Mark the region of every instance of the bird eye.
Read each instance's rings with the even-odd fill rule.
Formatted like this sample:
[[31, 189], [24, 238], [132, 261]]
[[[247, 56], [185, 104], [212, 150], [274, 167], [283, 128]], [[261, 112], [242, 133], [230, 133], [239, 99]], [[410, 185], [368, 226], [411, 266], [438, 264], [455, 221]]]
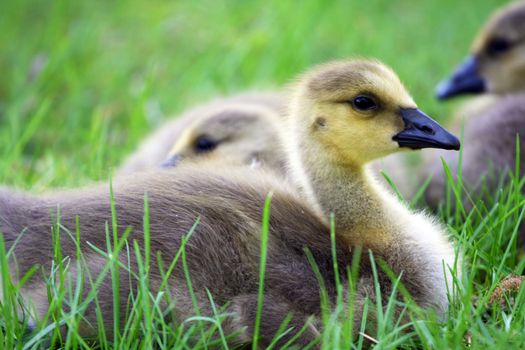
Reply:
[[196, 140], [194, 146], [197, 153], [202, 153], [211, 151], [217, 147], [218, 143], [212, 139], [208, 136], [199, 136]]
[[361, 111], [369, 111], [377, 108], [377, 104], [375, 100], [373, 98], [366, 96], [357, 96], [352, 100], [352, 104], [356, 110]]
[[503, 53], [507, 51], [511, 48], [511, 44], [508, 40], [500, 38], [497, 38], [490, 40], [486, 48], [487, 53], [492, 56], [495, 56]]

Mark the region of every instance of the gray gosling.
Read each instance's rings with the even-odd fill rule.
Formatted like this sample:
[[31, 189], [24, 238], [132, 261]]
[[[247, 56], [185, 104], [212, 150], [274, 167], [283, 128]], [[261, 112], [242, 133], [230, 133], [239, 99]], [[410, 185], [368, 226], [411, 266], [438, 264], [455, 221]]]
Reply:
[[442, 82], [438, 87], [436, 92], [438, 98], [445, 99], [462, 94], [478, 94], [482, 93], [503, 94], [521, 92], [525, 92], [525, 0], [512, 2], [495, 12], [481, 30], [471, 46], [471, 53], [455, 71], [452, 77]]
[[225, 113], [212, 113], [207, 117], [201, 118], [190, 124], [175, 141], [162, 166], [171, 167], [187, 161], [197, 164], [204, 162], [214, 162], [237, 166], [249, 166], [256, 169], [262, 167], [275, 171], [278, 175], [285, 176], [285, 168], [286, 158], [282, 148], [282, 133], [281, 129], [283, 122], [282, 115], [264, 106], [243, 104], [234, 106]]
[[[464, 199], [464, 206], [470, 208], [473, 202], [495, 192], [502, 176], [507, 176], [509, 170], [514, 170], [516, 162], [516, 135], [520, 134], [520, 174], [525, 174], [525, 96], [525, 1], [517, 1], [509, 4], [495, 12], [481, 30], [472, 46], [471, 54], [457, 69], [453, 75], [438, 86], [436, 95], [442, 100], [465, 94], [483, 95], [459, 111], [458, 116], [465, 119], [464, 134], [462, 172], [462, 178], [469, 197]], [[438, 207], [445, 196], [446, 180], [442, 162], [427, 162], [423, 176], [433, 176], [425, 195], [427, 202], [431, 207]], [[453, 175], [457, 174], [459, 155], [455, 154], [439, 152], [451, 169]]]
[[[159, 273], [158, 260], [167, 269], [185, 240], [185, 257], [202, 316], [214, 314], [206, 290], [210, 291], [218, 307], [223, 306], [234, 315], [225, 319], [222, 326], [227, 334], [238, 332], [236, 343], [249, 343], [252, 339], [257, 307], [262, 211], [267, 194], [272, 193], [264, 298], [259, 343], [265, 347], [270, 344], [287, 315], [292, 314], [289, 325], [293, 329], [277, 342], [277, 347], [287, 342], [306, 324], [305, 331], [296, 341], [303, 346], [318, 338], [322, 331], [320, 286], [304, 249], [309, 249], [316, 263], [331, 302], [335, 303], [337, 290], [331, 247], [329, 215], [334, 212], [336, 235], [336, 255], [343, 288], [348, 289], [346, 270], [359, 246], [363, 252], [356, 289], [351, 296], [343, 291], [344, 298], [355, 297], [355, 330], [359, 328], [366, 299], [376, 300], [372, 265], [367, 253], [372, 252], [375, 260], [385, 261], [418, 305], [444, 315], [448, 307], [447, 288], [453, 285], [449, 269], [455, 269], [455, 255], [444, 228], [426, 214], [408, 210], [371, 178], [366, 165], [370, 161], [398, 151], [428, 147], [459, 149], [459, 141], [420, 110], [393, 71], [374, 60], [348, 60], [321, 65], [300, 77], [294, 87], [287, 124], [286, 145], [290, 172], [297, 183], [292, 185], [264, 171], [253, 172], [246, 167], [234, 167], [180, 165], [172, 171], [139, 174], [118, 180], [113, 185], [119, 234], [131, 227], [133, 231], [128, 240], [136, 240], [142, 248], [145, 244], [143, 236], [144, 194], [148, 197], [152, 257], [149, 274], [151, 293], [159, 292], [162, 279]], [[8, 250], [19, 240], [13, 252], [17, 260], [9, 265], [15, 282], [36, 264], [42, 270], [26, 282], [21, 291], [26, 303], [34, 305], [35, 317], [42, 318], [49, 306], [42, 276], [49, 275], [54, 258], [50, 230], [60, 207], [60, 219], [62, 254], [69, 266], [67, 277], [76, 284], [76, 244], [65, 231], [75, 232], [77, 216], [80, 224], [80, 244], [87, 264], [82, 268], [96, 278], [108, 260], [88, 247], [87, 242], [105, 250], [105, 225], [111, 221], [110, 198], [106, 185], [34, 197], [4, 189], [0, 191], [0, 231], [4, 233]], [[176, 265], [165, 288], [174, 299], [170, 315], [174, 321], [181, 322], [196, 314], [180, 260]], [[114, 324], [111, 279], [107, 275], [97, 292], [106, 331], [111, 334]], [[120, 289], [120, 309], [124, 311], [130, 295], [136, 293], [138, 281], [122, 267]], [[95, 335], [98, 322], [92, 305], [85, 310], [85, 320], [79, 329], [83, 336]], [[392, 291], [393, 280], [378, 266], [378, 275], [384, 306]], [[133, 272], [138, 270], [136, 254], [120, 252], [119, 260]], [[200, 220], [192, 234], [187, 237], [196, 220]], [[369, 315], [368, 329], [373, 327], [373, 316]], [[124, 324], [125, 313], [121, 311], [120, 325]]]
[[[192, 108], [181, 115], [163, 124], [140, 144], [137, 150], [125, 159], [122, 165], [117, 171], [117, 175], [127, 175], [141, 171], [156, 171], [160, 164], [166, 161], [167, 157], [174, 145], [188, 129], [201, 125], [206, 126], [208, 121], [217, 120], [211, 123], [221, 129], [220, 135], [214, 135], [214, 129], [207, 128], [207, 134], [194, 135], [194, 150], [196, 154], [201, 147], [206, 147], [204, 140], [200, 146], [198, 142], [198, 137], [207, 138], [214, 137], [211, 141], [222, 146], [240, 139], [246, 144], [245, 138], [254, 135], [254, 131], [246, 134], [225, 135], [232, 136], [233, 141], [228, 138], [220, 139], [216, 136], [225, 136], [224, 129], [231, 125], [232, 132], [240, 128], [245, 132], [248, 131], [248, 126], [253, 126], [254, 130], [261, 128], [263, 133], [271, 126], [262, 126], [264, 119], [273, 118], [275, 114], [282, 114], [284, 109], [284, 100], [280, 94], [275, 92], [249, 92], [229, 97], [216, 99], [202, 105]], [[254, 144], [251, 148], [260, 146]], [[233, 160], [232, 155], [227, 158]]]

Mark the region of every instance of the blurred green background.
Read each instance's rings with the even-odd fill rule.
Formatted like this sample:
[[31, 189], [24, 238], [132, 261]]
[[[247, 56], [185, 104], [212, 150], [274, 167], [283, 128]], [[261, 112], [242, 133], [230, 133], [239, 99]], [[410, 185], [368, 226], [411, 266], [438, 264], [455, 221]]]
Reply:
[[411, 91], [421, 108], [440, 121], [445, 121], [457, 103], [441, 104], [434, 100], [433, 91], [439, 80], [448, 75], [467, 52], [474, 35], [490, 13], [504, 2], [495, 0], [461, 1], [452, 0], [402, 1], [377, 0], [357, 1], [326, 1], [322, 0], [290, 1], [277, 0], [259, 1], [210, 0], [198, 1], [99, 1], [1, 0], [0, 6], [0, 180], [6, 184], [37, 191], [56, 186], [73, 186], [108, 177], [110, 172], [137, 146], [141, 139], [166, 119], [191, 106], [213, 97], [248, 89], [255, 90], [282, 86], [300, 72], [317, 63], [336, 58], [352, 56], [374, 56], [392, 66]]

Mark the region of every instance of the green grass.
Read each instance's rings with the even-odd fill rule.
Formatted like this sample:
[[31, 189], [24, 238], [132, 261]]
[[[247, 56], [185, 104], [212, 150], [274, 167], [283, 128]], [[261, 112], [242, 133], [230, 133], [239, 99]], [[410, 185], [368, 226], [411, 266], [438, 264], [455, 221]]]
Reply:
[[[371, 56], [379, 58], [396, 70], [422, 109], [437, 120], [446, 122], [457, 103], [439, 104], [433, 97], [433, 88], [465, 55], [474, 35], [487, 16], [502, 1], [490, 0], [471, 2], [447, 0], [423, 1], [331, 1], [317, 0], [298, 2], [270, 0], [264, 2], [213, 0], [168, 2], [131, 0], [118, 2], [84, 1], [7, 0], [0, 2], [0, 183], [37, 192], [60, 186], [70, 187], [107, 179], [127, 154], [134, 150], [140, 140], [164, 120], [190, 106], [216, 96], [244, 90], [279, 87], [312, 65], [329, 59], [352, 56]], [[522, 180], [515, 174], [512, 181], [470, 213], [465, 212], [456, 197], [462, 193], [457, 185], [439, 214], [450, 229], [464, 260], [461, 290], [456, 291], [448, 317], [442, 324], [429, 316], [420, 317], [416, 307], [409, 306], [407, 312], [414, 316], [409, 330], [393, 318], [388, 304], [371, 342], [379, 341], [377, 348], [388, 349], [399, 347], [432, 349], [469, 347], [475, 349], [525, 347], [525, 297], [522, 290], [504, 307], [488, 305], [488, 299], [498, 282], [507, 274], [523, 274], [525, 261], [516, 244], [517, 223], [524, 215]], [[211, 317], [199, 315], [178, 326], [168, 323], [160, 304], [165, 296], [148, 294], [149, 254], [144, 254], [139, 275], [139, 293], [130, 300], [130, 317], [126, 324], [119, 325], [123, 333], [109, 340], [101, 331], [101, 348], [147, 348], [151, 345], [161, 349], [205, 348], [206, 341], [224, 347], [229, 335], [222, 333], [220, 322], [225, 316], [219, 305]], [[47, 322], [38, 324], [35, 332], [28, 334], [14, 311], [17, 301], [17, 286], [10, 285], [5, 252], [0, 244], [0, 277], [6, 288], [0, 310], [0, 348], [40, 348], [51, 344], [68, 348], [86, 348], [91, 344], [71, 331], [60, 343], [56, 323], [66, 323], [73, 331], [78, 327], [81, 311], [94, 295], [81, 296], [80, 290], [67, 286], [63, 263], [55, 267], [58, 278], [49, 278], [49, 293], [55, 297]], [[352, 314], [339, 303], [334, 313], [324, 315], [323, 341], [328, 349], [348, 348]], [[103, 256], [139, 249], [117, 236], [115, 219], [107, 228], [108, 246]], [[113, 276], [126, 267], [113, 260], [104, 271]], [[76, 300], [66, 315], [59, 306], [65, 299]], [[80, 276], [86, 285], [101, 283], [87, 276]], [[359, 337], [355, 342], [355, 348], [366, 346], [365, 338]], [[166, 266], [162, 276], [167, 279], [173, 266]], [[65, 234], [56, 225], [54, 236]], [[176, 259], [185, 260], [183, 248]], [[377, 309], [377, 305], [369, 304], [369, 310]]]

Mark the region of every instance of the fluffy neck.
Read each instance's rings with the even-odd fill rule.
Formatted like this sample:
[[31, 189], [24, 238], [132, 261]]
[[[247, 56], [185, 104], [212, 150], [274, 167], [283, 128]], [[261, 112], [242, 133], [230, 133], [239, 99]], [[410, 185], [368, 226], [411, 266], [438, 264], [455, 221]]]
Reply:
[[[300, 143], [301, 138], [297, 136], [289, 138], [289, 170], [292, 175], [292, 179], [320, 216], [328, 223], [332, 212], [334, 215], [336, 232], [351, 245], [358, 245], [371, 248], [383, 247], [390, 242], [398, 224], [395, 218], [396, 214], [402, 206], [398, 203], [375, 182], [366, 166], [343, 166], [332, 164], [330, 160], [319, 156], [317, 147], [313, 147]], [[298, 141], [295, 145], [292, 140]]]

